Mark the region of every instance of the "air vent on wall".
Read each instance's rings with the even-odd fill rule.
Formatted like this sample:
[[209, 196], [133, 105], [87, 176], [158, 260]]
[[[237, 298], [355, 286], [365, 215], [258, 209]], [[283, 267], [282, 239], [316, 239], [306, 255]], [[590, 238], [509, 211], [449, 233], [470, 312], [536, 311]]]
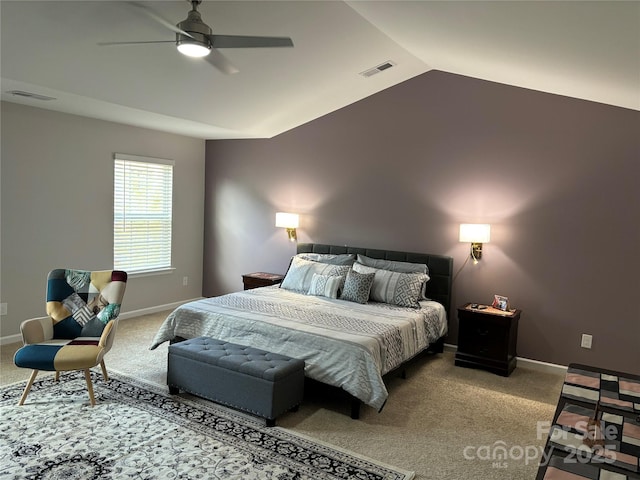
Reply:
[[359, 74], [365, 77], [370, 77], [381, 72], [390, 68], [396, 65], [393, 61], [388, 61], [384, 63], [372, 68], [362, 72]]
[[12, 95], [17, 96], [39, 100], [45, 101], [56, 100], [56, 98], [24, 91], [16, 90], [15, 90], [5, 92]]

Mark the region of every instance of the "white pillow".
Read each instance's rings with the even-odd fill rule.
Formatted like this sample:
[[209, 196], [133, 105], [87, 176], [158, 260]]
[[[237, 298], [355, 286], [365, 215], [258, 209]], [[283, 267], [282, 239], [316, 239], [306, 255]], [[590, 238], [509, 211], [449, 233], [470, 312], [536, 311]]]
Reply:
[[310, 287], [307, 293], [308, 295], [321, 296], [336, 299], [338, 296], [346, 277], [345, 275], [337, 276], [325, 275], [321, 275], [314, 273], [312, 278]]
[[403, 273], [369, 267], [356, 262], [353, 267], [353, 270], [359, 273], [375, 273], [374, 278], [370, 293], [370, 300], [399, 306], [415, 308], [419, 307], [418, 299], [420, 300], [424, 284], [429, 279], [428, 275], [421, 273]]
[[310, 288], [312, 279], [314, 274], [335, 276], [344, 275], [349, 271], [350, 266], [344, 265], [335, 265], [316, 262], [307, 260], [294, 256], [290, 266], [281, 285], [281, 288], [307, 294]]

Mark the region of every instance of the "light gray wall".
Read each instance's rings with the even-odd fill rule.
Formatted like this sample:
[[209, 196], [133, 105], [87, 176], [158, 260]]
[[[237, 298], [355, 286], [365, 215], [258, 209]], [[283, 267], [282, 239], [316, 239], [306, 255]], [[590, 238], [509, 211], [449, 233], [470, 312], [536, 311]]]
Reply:
[[[25, 319], [45, 314], [45, 297], [46, 275], [51, 269], [68, 267], [92, 270], [113, 268], [113, 156], [114, 152], [174, 159], [173, 263], [175, 270], [172, 274], [130, 278], [123, 302], [123, 312], [151, 308], [201, 296], [202, 284], [204, 172], [205, 142], [201, 140], [9, 103], [2, 101], [1, 120], [1, 214], [1, 301], [8, 303], [8, 315], [0, 318], [0, 337], [6, 337], [19, 333], [19, 324]], [[189, 286], [182, 286], [184, 276], [189, 276]]]
[[[466, 264], [454, 283], [454, 307], [470, 301], [490, 302], [494, 293], [508, 296], [514, 306], [523, 310], [519, 331], [518, 355], [557, 364], [577, 362], [640, 373], [640, 307], [638, 301], [640, 260], [639, 181], [640, 112], [432, 71], [269, 140], [207, 141], [205, 216], [204, 295], [215, 295], [242, 288], [241, 274], [258, 270], [284, 272], [295, 249], [273, 222], [276, 210], [301, 213], [300, 240], [335, 244], [444, 254], [455, 257], [454, 271], [461, 269], [470, 247], [457, 241], [459, 222], [486, 222], [492, 224], [492, 238], [479, 265]], [[586, 350], [579, 347], [581, 333], [593, 334], [593, 349]], [[453, 314], [448, 342], [457, 343], [457, 316]]]

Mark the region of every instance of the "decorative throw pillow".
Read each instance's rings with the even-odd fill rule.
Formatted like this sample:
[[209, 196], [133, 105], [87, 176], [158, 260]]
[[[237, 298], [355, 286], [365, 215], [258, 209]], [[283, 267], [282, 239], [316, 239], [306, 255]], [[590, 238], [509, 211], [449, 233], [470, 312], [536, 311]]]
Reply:
[[307, 294], [309, 290], [311, 283], [314, 274], [335, 276], [344, 275], [349, 271], [350, 267], [346, 265], [335, 265], [310, 261], [294, 256], [289, 268], [281, 285], [281, 288]]
[[[378, 259], [371, 258], [364, 255], [358, 254], [357, 258], [357, 262], [366, 266], [384, 270], [388, 270], [401, 273], [424, 273], [429, 275], [428, 265], [421, 263], [416, 263], [397, 261]], [[427, 299], [426, 294], [426, 281], [424, 281], [420, 299]]]
[[345, 280], [346, 276], [334, 276], [314, 274], [311, 283], [309, 290], [307, 293], [308, 295], [321, 296], [331, 298], [337, 298], [342, 285]]
[[340, 299], [346, 300], [363, 304], [369, 300], [369, 294], [374, 280], [375, 274], [373, 273], [360, 273], [350, 269], [346, 276], [344, 287]]
[[370, 294], [371, 300], [405, 307], [416, 308], [419, 306], [418, 301], [421, 297], [423, 286], [429, 278], [425, 273], [402, 273], [385, 270], [377, 269], [360, 264], [356, 262], [353, 267], [355, 272], [374, 274], [374, 279]]

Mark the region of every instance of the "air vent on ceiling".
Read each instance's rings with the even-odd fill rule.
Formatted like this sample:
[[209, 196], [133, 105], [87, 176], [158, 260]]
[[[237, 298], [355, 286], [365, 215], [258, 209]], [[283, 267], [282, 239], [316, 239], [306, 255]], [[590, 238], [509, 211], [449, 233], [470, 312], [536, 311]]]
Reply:
[[17, 96], [39, 100], [45, 101], [56, 100], [56, 98], [47, 96], [19, 90], [13, 90], [5, 92], [12, 95]]
[[381, 72], [390, 68], [396, 65], [393, 61], [388, 61], [384, 63], [372, 68], [362, 72], [359, 74], [365, 77], [370, 77]]

